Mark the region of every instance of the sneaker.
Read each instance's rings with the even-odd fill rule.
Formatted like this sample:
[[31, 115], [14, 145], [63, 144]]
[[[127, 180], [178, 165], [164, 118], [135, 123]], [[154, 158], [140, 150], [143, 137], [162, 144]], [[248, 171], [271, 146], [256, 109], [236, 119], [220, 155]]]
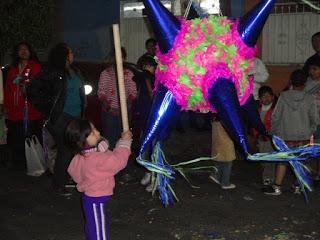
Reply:
[[263, 179], [263, 185], [266, 186], [270, 186], [272, 183], [271, 179], [267, 178]]
[[293, 186], [293, 193], [296, 194], [301, 194], [301, 188], [298, 186]]
[[153, 187], [155, 187], [151, 184], [150, 184], [144, 189], [148, 192], [152, 192], [153, 191]]
[[219, 185], [220, 185], [220, 182], [217, 178], [215, 174], [210, 174], [208, 178], [213, 181]]
[[65, 188], [75, 188], [76, 187], [76, 183], [71, 179], [68, 181], [69, 182], [65, 184]]
[[145, 186], [149, 184], [151, 180], [151, 173], [146, 173], [142, 179], [141, 178], [141, 182], [140, 180], [141, 185]]
[[236, 185], [234, 184], [228, 184], [230, 185], [221, 186], [222, 189], [225, 190], [235, 189], [236, 187]]
[[125, 183], [127, 183], [133, 180], [134, 178], [134, 177], [127, 173], [126, 173], [122, 175], [121, 180]]
[[281, 186], [275, 185], [271, 185], [273, 186], [270, 186], [266, 188], [263, 190], [264, 194], [269, 195], [271, 195], [276, 196], [281, 195], [282, 191], [281, 190]]

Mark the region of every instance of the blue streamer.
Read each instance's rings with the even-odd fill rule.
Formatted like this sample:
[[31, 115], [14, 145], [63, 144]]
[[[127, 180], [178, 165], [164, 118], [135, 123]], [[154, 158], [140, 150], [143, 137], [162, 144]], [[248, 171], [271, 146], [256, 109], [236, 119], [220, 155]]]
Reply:
[[156, 187], [155, 185], [154, 190], [158, 190], [160, 195], [160, 198], [164, 206], [167, 207], [171, 202], [173, 205], [175, 197], [178, 200], [175, 196], [175, 193], [173, 192], [173, 188], [170, 186], [171, 180], [175, 179], [175, 172], [171, 166], [166, 163], [164, 154], [162, 150], [161, 151], [161, 146], [160, 142], [157, 142], [154, 147], [153, 150], [151, 157], [152, 163], [149, 162], [144, 160], [143, 160], [140, 155], [137, 159], [138, 163], [145, 167], [146, 168], [150, 171], [155, 173], [156, 183], [155, 181]]
[[288, 161], [294, 172], [302, 192], [307, 202], [308, 202], [308, 198], [306, 190], [312, 191], [312, 181], [309, 175], [309, 171], [300, 161], [307, 160], [311, 157], [320, 156], [320, 145], [309, 145], [298, 147], [289, 147], [285, 144], [283, 140], [276, 136], [273, 136], [272, 138], [274, 145], [278, 150], [278, 151], [266, 153], [260, 153], [248, 156], [248, 160], [258, 161], [256, 160], [265, 161]]

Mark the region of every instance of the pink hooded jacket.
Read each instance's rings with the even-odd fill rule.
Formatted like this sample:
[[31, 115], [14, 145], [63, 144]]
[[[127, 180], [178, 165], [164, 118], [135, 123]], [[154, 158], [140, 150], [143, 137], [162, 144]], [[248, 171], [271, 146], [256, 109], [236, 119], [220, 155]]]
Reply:
[[130, 149], [131, 141], [119, 140], [114, 150], [113, 151], [107, 150], [104, 152], [95, 151], [93, 152], [87, 152], [82, 155], [78, 154], [73, 158], [68, 168], [68, 172], [72, 178], [77, 184], [77, 190], [80, 192], [84, 192], [87, 196], [94, 197], [108, 196], [113, 195], [113, 190], [115, 186], [115, 182], [114, 175], [125, 167], [131, 152]]

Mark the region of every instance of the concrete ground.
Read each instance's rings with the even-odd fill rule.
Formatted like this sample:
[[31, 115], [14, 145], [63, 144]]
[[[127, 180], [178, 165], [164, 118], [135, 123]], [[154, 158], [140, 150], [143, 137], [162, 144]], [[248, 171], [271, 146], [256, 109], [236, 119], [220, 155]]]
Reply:
[[[110, 239], [115, 240], [172, 240], [177, 239], [192, 240], [320, 240], [320, 201], [319, 186], [315, 186], [315, 191], [309, 194], [309, 203], [300, 195], [294, 195], [290, 190], [291, 177], [288, 176], [284, 193], [278, 197], [264, 195], [261, 191], [261, 168], [259, 164], [241, 160], [234, 162], [232, 181], [238, 187], [233, 190], [221, 190], [219, 186], [208, 179], [208, 173], [193, 174], [190, 179], [198, 188], [192, 188], [185, 180], [178, 176], [173, 185], [176, 193], [181, 201], [164, 209], [157, 195], [152, 197], [139, 182], [145, 171], [137, 166], [131, 167], [131, 172], [134, 177], [132, 181], [124, 182], [118, 177], [115, 193], [109, 207], [110, 227]], [[73, 195], [68, 198], [58, 196], [53, 193], [50, 187], [51, 179], [47, 176], [42, 176], [38, 178], [29, 177], [22, 173], [7, 172], [3, 167], [0, 171], [0, 240], [84, 240], [83, 229], [83, 219], [81, 210], [79, 194], [74, 190]], [[201, 132], [187, 128], [186, 133], [180, 134], [174, 131], [167, 142], [165, 148], [169, 161], [176, 162], [188, 160], [201, 156], [209, 156], [210, 152], [211, 136], [210, 130]]]

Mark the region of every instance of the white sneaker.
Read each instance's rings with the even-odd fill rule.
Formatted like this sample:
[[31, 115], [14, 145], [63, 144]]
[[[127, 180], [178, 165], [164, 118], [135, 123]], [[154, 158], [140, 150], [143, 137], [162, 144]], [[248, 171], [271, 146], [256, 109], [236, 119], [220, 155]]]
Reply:
[[268, 186], [272, 185], [272, 183], [271, 179], [267, 178], [266, 178], [264, 179], [263, 180], [263, 184], [264, 186]]
[[154, 185], [150, 184], [144, 189], [148, 192], [152, 192], [153, 190], [153, 186]]
[[140, 180], [141, 185], [145, 186], [149, 184], [151, 180], [151, 173], [146, 173], [142, 179], [141, 178], [141, 182]]
[[263, 190], [264, 194], [268, 195], [277, 196], [281, 195], [282, 194], [281, 187], [282, 186], [276, 185], [273, 185], [269, 186], [265, 189]]
[[236, 187], [236, 185], [231, 183], [231, 184], [225, 186], [221, 186], [222, 189], [224, 190], [235, 189]]

